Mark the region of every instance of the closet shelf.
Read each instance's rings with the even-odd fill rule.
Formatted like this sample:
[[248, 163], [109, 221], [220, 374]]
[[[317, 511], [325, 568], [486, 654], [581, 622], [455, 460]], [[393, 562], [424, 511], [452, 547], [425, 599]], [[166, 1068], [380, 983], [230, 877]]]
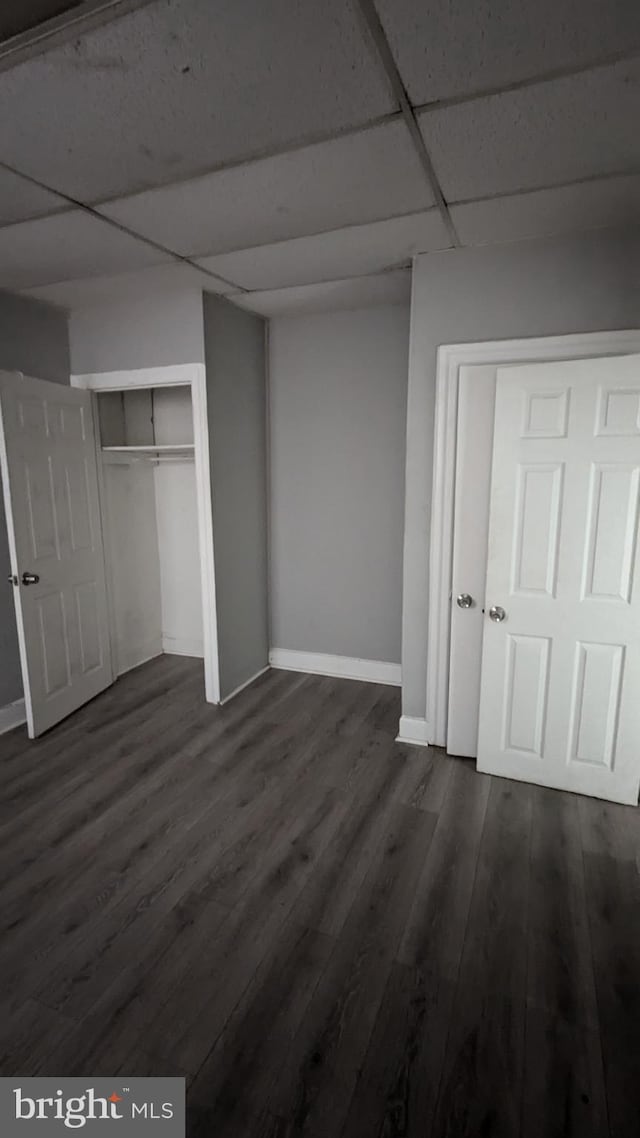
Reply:
[[104, 453], [140, 455], [140, 456], [151, 455], [158, 455], [189, 454], [194, 453], [194, 444], [190, 443], [183, 444], [153, 444], [126, 446], [104, 446], [101, 448]]

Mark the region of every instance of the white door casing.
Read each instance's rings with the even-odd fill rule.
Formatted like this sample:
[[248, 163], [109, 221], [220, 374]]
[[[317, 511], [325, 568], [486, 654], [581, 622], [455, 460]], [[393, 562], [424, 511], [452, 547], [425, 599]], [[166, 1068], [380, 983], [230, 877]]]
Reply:
[[[37, 736], [87, 702], [112, 682], [94, 430], [90, 393], [7, 372], [0, 374], [0, 454], [12, 571], [17, 581], [14, 592], [29, 737]], [[38, 583], [22, 584], [24, 572], [38, 576]]]
[[[640, 775], [640, 573], [638, 553], [638, 527], [640, 492], [640, 355], [497, 369], [497, 381], [478, 749], [478, 770], [627, 803], [637, 804]], [[501, 624], [489, 620], [489, 607], [501, 605], [508, 615]]]
[[203, 641], [206, 700], [215, 704], [220, 703], [220, 684], [212, 501], [207, 400], [206, 370], [204, 365], [195, 363], [108, 372], [102, 372], [70, 375], [72, 387], [94, 392], [118, 391], [189, 385], [191, 392], [198, 519], [200, 572], [203, 618]]
[[[460, 711], [458, 702], [453, 712], [448, 693], [451, 643], [452, 560], [455, 530], [454, 500], [456, 491], [456, 467], [458, 455], [458, 398], [462, 369], [467, 368], [468, 389], [485, 364], [493, 367], [622, 355], [640, 352], [640, 329], [574, 333], [544, 337], [442, 345], [437, 350], [433, 476], [428, 574], [429, 610], [427, 633], [427, 663], [424, 720], [402, 718], [400, 737], [404, 737], [402, 727], [411, 728], [411, 740], [446, 747], [449, 733], [448, 715]], [[475, 650], [471, 645], [469, 655], [475, 654], [475, 672], [478, 688], [481, 665], [481, 642]], [[476, 439], [487, 426], [478, 419], [473, 427]], [[492, 435], [495, 384], [491, 404], [490, 431]], [[466, 475], [475, 478], [474, 470], [466, 463]], [[428, 383], [428, 370], [422, 380]]]

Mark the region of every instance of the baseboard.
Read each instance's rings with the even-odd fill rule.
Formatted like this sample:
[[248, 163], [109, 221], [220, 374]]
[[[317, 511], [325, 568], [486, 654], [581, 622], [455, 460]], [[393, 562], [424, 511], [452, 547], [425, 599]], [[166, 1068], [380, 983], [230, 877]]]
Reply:
[[270, 663], [275, 668], [365, 681], [401, 687], [401, 665], [395, 663], [317, 653], [312, 653], [276, 648], [272, 648], [269, 655]]
[[267, 665], [261, 669], [223, 698], [220, 700], [220, 704], [224, 705], [252, 684], [261, 676], [270, 670], [270, 665]]
[[26, 717], [25, 702], [23, 698], [0, 708], [0, 734], [3, 734], [21, 725], [26, 722]]
[[428, 723], [424, 718], [406, 716], [402, 716], [399, 723], [399, 732], [396, 741], [413, 745], [428, 746], [432, 740], [432, 734]]
[[115, 654], [116, 660], [116, 675], [120, 676], [148, 661], [162, 654], [163, 650], [162, 641], [158, 639], [154, 639], [129, 648], [125, 650], [117, 646]]
[[173, 654], [200, 658], [204, 658], [204, 651], [202, 639], [195, 639], [175, 637], [163, 634], [162, 641], [162, 652], [169, 654]]

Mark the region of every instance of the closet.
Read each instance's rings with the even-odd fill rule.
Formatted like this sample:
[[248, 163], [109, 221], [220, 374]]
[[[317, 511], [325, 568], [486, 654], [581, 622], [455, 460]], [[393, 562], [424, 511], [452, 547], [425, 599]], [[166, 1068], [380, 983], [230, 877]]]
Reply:
[[114, 669], [118, 675], [161, 653], [203, 657], [203, 614], [191, 386], [168, 386], [100, 392], [96, 395], [98, 431], [102, 473], [102, 514]]

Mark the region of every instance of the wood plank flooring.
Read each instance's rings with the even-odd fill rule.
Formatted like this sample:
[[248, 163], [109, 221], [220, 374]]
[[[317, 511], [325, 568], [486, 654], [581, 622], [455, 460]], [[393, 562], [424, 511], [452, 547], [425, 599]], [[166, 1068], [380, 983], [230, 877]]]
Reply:
[[640, 822], [636, 810], [477, 774], [473, 763], [394, 743], [400, 693], [387, 687], [272, 671], [220, 710], [204, 703], [201, 662], [166, 656], [142, 666], [35, 744], [20, 729], [0, 738], [2, 801], [0, 807], [0, 1075], [184, 1075], [188, 1081], [188, 1138], [567, 1138], [631, 1138], [640, 1132]]

